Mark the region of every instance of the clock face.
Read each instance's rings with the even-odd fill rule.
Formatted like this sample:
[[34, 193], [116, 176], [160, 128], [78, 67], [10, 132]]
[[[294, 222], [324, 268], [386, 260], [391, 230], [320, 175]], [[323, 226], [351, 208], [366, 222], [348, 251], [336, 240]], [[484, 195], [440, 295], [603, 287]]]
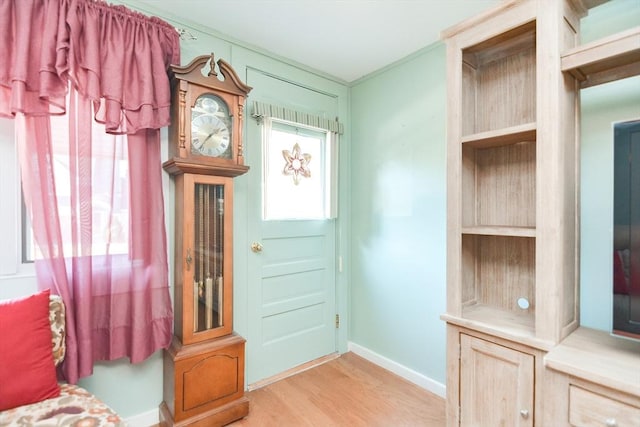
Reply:
[[220, 98], [212, 94], [205, 94], [198, 98], [192, 110], [191, 135], [191, 149], [193, 154], [211, 157], [216, 157], [231, 158], [231, 120], [226, 103]]

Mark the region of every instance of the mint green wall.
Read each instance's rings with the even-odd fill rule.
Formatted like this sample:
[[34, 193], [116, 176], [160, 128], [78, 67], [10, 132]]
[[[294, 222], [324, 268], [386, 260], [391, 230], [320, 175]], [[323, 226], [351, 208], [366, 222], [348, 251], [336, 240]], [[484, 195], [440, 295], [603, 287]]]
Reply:
[[352, 109], [351, 192], [352, 214], [352, 268], [350, 340], [383, 356], [441, 383], [445, 382], [445, 326], [438, 316], [445, 311], [446, 293], [446, 193], [445, 133], [446, 123], [445, 51], [444, 44], [438, 43], [395, 66], [356, 83], [351, 92]]
[[608, 2], [590, 10], [588, 15], [582, 19], [580, 37], [582, 45], [583, 44], [635, 27], [639, 25], [640, 21], [640, 0], [609, 0]]

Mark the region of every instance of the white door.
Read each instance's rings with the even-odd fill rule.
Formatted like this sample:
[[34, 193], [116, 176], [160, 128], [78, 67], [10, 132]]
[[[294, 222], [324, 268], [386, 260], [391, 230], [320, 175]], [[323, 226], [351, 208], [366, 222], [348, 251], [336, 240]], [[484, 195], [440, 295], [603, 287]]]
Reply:
[[[314, 132], [300, 127], [302, 141], [287, 140], [263, 152], [262, 139], [263, 126], [251, 117], [251, 99], [281, 99], [285, 106], [293, 100], [299, 104], [323, 108], [338, 109], [335, 98], [283, 81], [250, 69], [247, 75], [247, 84], [255, 88], [247, 105], [246, 157], [251, 170], [248, 176], [248, 248], [248, 282], [247, 383], [251, 384], [336, 351], [336, 300], [335, 296], [336, 276], [336, 219], [310, 219], [301, 214], [293, 214], [294, 219], [279, 219], [279, 215], [294, 208], [286, 208], [283, 213], [278, 211], [279, 204], [293, 201], [304, 211], [310, 201], [301, 201], [310, 187], [310, 177], [317, 178], [321, 170], [322, 161], [320, 152], [311, 153]], [[281, 185], [276, 192], [264, 180], [265, 169], [276, 173]], [[275, 206], [266, 213], [263, 204], [263, 191]], [[289, 124], [279, 127], [284, 135], [292, 130]], [[263, 156], [271, 154], [265, 168]]]

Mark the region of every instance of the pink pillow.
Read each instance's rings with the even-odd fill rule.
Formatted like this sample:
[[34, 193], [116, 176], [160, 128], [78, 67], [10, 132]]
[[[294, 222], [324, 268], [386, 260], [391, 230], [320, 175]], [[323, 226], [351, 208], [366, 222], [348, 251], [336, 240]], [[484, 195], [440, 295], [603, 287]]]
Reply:
[[61, 392], [57, 382], [52, 350], [52, 334], [49, 319], [49, 301], [50, 291], [46, 290], [28, 297], [0, 302], [0, 411], [58, 396]]

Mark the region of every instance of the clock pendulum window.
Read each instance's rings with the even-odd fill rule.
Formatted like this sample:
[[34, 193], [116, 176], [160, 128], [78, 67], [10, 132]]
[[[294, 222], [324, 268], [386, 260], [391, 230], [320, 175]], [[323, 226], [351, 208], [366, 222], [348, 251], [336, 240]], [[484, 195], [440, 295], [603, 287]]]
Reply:
[[[161, 421], [167, 425], [224, 425], [246, 416], [249, 410], [249, 403], [244, 393], [245, 340], [233, 331], [232, 235], [233, 205], [233, 178], [249, 171], [243, 162], [242, 127], [244, 102], [251, 88], [243, 84], [231, 66], [220, 58], [216, 63], [212, 54], [194, 58], [187, 66], [171, 66], [172, 102], [172, 123], [169, 130], [169, 159], [162, 165], [175, 182], [174, 338], [164, 355], [163, 401], [160, 407]], [[218, 78], [217, 67], [223, 78]]]

